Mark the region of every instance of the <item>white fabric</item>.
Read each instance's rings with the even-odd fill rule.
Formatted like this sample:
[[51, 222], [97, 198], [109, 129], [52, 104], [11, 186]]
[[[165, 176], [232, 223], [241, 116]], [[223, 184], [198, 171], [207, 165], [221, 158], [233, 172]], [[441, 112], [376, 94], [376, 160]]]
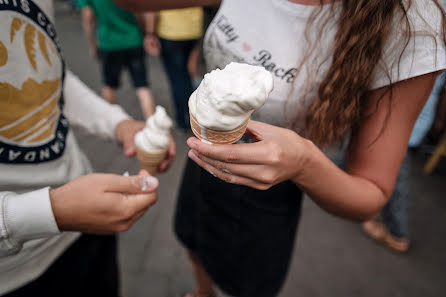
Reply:
[[[337, 28], [336, 18], [329, 19], [322, 36], [318, 39], [319, 45], [297, 76], [297, 70], [309, 46], [305, 34], [307, 23], [314, 10], [320, 7], [297, 4], [284, 0], [246, 0], [242, 1], [232, 0], [224, 0], [217, 14], [207, 31], [204, 42], [204, 52], [208, 69], [223, 68], [229, 63], [233, 61], [263, 66], [274, 75], [274, 88], [265, 105], [253, 114], [253, 119], [292, 129], [292, 124], [297, 121], [297, 130], [301, 129], [306, 107], [310, 104], [319, 84], [331, 63], [330, 53]], [[392, 82], [398, 81], [446, 68], [446, 53], [439, 34], [436, 35], [437, 49], [433, 39], [424, 34], [426, 30], [439, 32], [441, 27], [440, 11], [434, 7], [431, 0], [414, 0], [409, 12], [409, 16], [415, 35], [410, 41], [402, 57], [398, 74], [398, 51], [401, 47], [399, 30], [395, 20], [395, 29], [385, 47], [383, 61], [392, 72]], [[308, 39], [312, 45], [319, 36], [320, 22], [332, 9], [336, 11], [340, 9], [340, 1], [333, 4], [324, 5], [309, 30]], [[376, 89], [389, 83], [381, 68], [377, 67], [370, 89]], [[303, 93], [310, 95], [303, 101]], [[321, 65], [318, 72], [317, 65]]]
[[[0, 168], [0, 296], [19, 287], [40, 276], [47, 268], [80, 234], [69, 232], [59, 232], [51, 206], [48, 186], [55, 187], [64, 184], [77, 177], [92, 172], [89, 162], [79, 147], [67, 121], [62, 116], [63, 112], [72, 124], [81, 126], [89, 132], [113, 140], [116, 124], [129, 117], [120, 107], [108, 104], [89, 89], [71, 71], [66, 71], [63, 96], [65, 101], [64, 111], [60, 110], [62, 96], [62, 59], [57, 50], [58, 40], [54, 38], [53, 15], [53, 0], [36, 0], [37, 8], [33, 8], [31, 0], [24, 1], [0, 1], [0, 6], [7, 9], [0, 10], [0, 46], [8, 52], [5, 60], [4, 52], [0, 52], [2, 64], [0, 67], [0, 113]], [[15, 5], [14, 9], [6, 5]], [[36, 14], [40, 10], [44, 13]]]

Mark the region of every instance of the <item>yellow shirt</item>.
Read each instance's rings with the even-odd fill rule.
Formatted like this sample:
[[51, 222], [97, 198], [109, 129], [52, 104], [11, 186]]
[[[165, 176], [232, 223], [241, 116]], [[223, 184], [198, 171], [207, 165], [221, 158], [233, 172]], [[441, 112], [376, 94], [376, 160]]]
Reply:
[[157, 24], [157, 33], [160, 38], [171, 40], [188, 40], [197, 39], [201, 37], [203, 33], [203, 11], [202, 7], [193, 7], [191, 8], [167, 10], [160, 11]]

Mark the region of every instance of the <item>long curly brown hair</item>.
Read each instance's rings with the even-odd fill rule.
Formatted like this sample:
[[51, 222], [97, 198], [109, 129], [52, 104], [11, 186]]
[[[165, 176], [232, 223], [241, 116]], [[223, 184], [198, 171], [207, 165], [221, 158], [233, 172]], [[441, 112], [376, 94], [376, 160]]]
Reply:
[[[365, 115], [365, 108], [370, 92], [370, 88], [375, 69], [382, 59], [384, 46], [392, 32], [395, 24], [401, 26], [404, 34], [402, 50], [399, 57], [400, 59], [409, 42], [410, 38], [413, 33], [408, 15], [408, 11], [412, 4], [412, 0], [342, 0], [342, 8], [338, 20], [338, 30], [335, 36], [332, 52], [332, 63], [320, 84], [317, 92], [316, 99], [312, 102], [306, 115], [303, 135], [319, 145], [325, 145], [341, 140], [349, 129], [358, 124]], [[445, 15], [441, 13], [443, 23], [442, 38], [445, 43]], [[442, 5], [436, 0], [427, 0], [433, 2], [442, 13]], [[392, 82], [386, 87], [388, 92], [392, 94]], [[388, 69], [388, 77], [391, 82], [390, 70]], [[433, 39], [435, 32], [431, 32]], [[323, 26], [327, 25], [326, 21]]]

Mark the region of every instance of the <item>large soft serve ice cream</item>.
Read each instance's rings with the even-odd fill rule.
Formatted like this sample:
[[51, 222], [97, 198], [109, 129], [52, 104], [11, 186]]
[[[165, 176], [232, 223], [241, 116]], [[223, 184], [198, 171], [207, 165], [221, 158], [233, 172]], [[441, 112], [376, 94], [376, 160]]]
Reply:
[[170, 129], [172, 126], [172, 121], [167, 114], [165, 109], [161, 106], [156, 106], [155, 113], [147, 119], [146, 123], [146, 127], [135, 135], [135, 145], [142, 150], [148, 152], [155, 152], [165, 150], [168, 148], [169, 143], [169, 139]]
[[265, 102], [273, 87], [273, 79], [271, 73], [266, 71], [263, 67], [231, 62], [223, 70], [217, 69], [205, 75], [203, 80], [195, 92], [191, 95], [189, 104], [190, 110], [200, 125], [205, 128], [221, 131], [228, 131], [236, 128], [248, 119], [253, 111], [261, 107]]

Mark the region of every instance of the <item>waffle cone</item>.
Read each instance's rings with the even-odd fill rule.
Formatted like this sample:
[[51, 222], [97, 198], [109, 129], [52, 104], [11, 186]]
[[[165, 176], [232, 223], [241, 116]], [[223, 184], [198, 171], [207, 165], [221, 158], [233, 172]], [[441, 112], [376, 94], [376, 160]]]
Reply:
[[200, 126], [194, 115], [190, 111], [190, 123], [192, 131], [195, 136], [201, 140], [205, 137], [205, 140], [215, 144], [231, 144], [236, 142], [241, 139], [245, 132], [248, 122], [250, 118], [248, 118], [238, 127], [232, 130], [225, 131], [221, 131], [210, 129], [205, 128]]
[[164, 150], [156, 152], [147, 152], [137, 148], [137, 152], [136, 155], [139, 162], [141, 171], [143, 169], [149, 172], [149, 174], [154, 175], [157, 173], [157, 170], [160, 163], [165, 159], [168, 150]]

